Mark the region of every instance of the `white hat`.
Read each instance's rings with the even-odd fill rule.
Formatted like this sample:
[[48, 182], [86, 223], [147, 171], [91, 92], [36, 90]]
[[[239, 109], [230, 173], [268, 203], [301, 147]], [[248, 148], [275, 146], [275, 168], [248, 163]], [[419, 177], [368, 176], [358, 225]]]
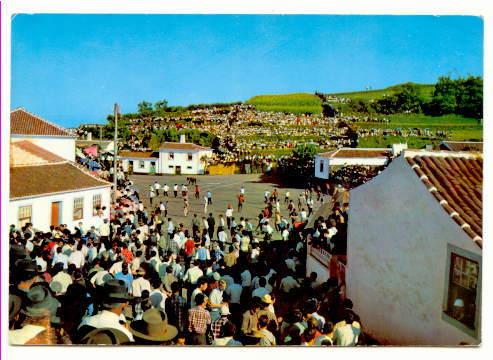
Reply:
[[221, 316], [226, 316], [231, 314], [229, 310], [229, 307], [227, 306], [222, 306], [221, 309]]
[[212, 277], [215, 281], [219, 281], [221, 278], [220, 274], [218, 272], [214, 272], [212, 275]]
[[462, 299], [458, 298], [454, 301], [454, 307], [464, 307], [464, 303]]

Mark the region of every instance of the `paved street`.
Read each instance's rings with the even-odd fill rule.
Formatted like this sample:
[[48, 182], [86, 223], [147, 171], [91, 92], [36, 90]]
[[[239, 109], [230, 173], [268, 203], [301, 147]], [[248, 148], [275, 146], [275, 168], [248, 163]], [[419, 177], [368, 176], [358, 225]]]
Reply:
[[[190, 203], [189, 216], [187, 220], [183, 215], [183, 201], [180, 195], [175, 199], [171, 190], [168, 202], [168, 216], [172, 217], [175, 223], [182, 223], [191, 227], [191, 218], [195, 212], [200, 216], [204, 215], [203, 197], [209, 189], [212, 193], [213, 204], [208, 206], [207, 213], [212, 212], [217, 219], [219, 214], [224, 214], [228, 204], [234, 205], [234, 217], [238, 221], [241, 216], [251, 219], [253, 224], [257, 225], [257, 217], [264, 204], [264, 192], [267, 190], [271, 192], [277, 187], [281, 200], [281, 214], [287, 217], [287, 211], [284, 202], [284, 194], [289, 190], [296, 205], [299, 194], [304, 190], [292, 188], [280, 187], [270, 181], [263, 181], [260, 174], [247, 174], [245, 175], [234, 175], [222, 176], [208, 175], [196, 176], [201, 192], [200, 199], [194, 199], [194, 185], [188, 186]], [[149, 208], [149, 188], [156, 180], [163, 186], [166, 182], [172, 191], [173, 184], [181, 185], [186, 182], [186, 175], [177, 176], [161, 175], [133, 175], [129, 176], [139, 191], [145, 206]], [[237, 214], [237, 197], [243, 184], [246, 200], [241, 213]], [[155, 204], [164, 199], [161, 188], [158, 202], [154, 200]], [[313, 211], [317, 211], [319, 205], [317, 202]], [[274, 239], [279, 238], [279, 234], [274, 234]]]

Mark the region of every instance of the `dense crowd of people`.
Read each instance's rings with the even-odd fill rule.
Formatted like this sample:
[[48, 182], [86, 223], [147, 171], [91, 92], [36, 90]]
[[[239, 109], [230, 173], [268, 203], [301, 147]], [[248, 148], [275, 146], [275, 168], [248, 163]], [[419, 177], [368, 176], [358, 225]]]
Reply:
[[[30, 222], [18, 228], [12, 224], [10, 231], [9, 343], [14, 344], [102, 344], [252, 346], [299, 345], [353, 346], [366, 343], [361, 321], [352, 309], [352, 302], [345, 297], [344, 284], [334, 277], [323, 283], [317, 282], [317, 273], [306, 274], [305, 266], [307, 246], [328, 246], [336, 253], [342, 251], [344, 227], [347, 222], [347, 202], [336, 197], [333, 215], [317, 218], [313, 227], [306, 226], [314, 215], [314, 203], [321, 204], [325, 197], [320, 192], [308, 188], [295, 199], [292, 194], [275, 189], [264, 193], [264, 202], [257, 219], [234, 218], [230, 205], [224, 214], [216, 217], [201, 210], [188, 212], [189, 224], [175, 223], [163, 205], [166, 196], [182, 196], [185, 204], [198, 185], [196, 179], [190, 180], [189, 189], [153, 186], [157, 200], [149, 207], [143, 206], [142, 197], [127, 176], [118, 174], [117, 202], [111, 209], [99, 208], [100, 224], [87, 229], [82, 222], [72, 229], [64, 225], [53, 227], [47, 232], [38, 232]], [[242, 186], [238, 193], [238, 207], [243, 206], [245, 192]], [[205, 203], [214, 201], [206, 194]], [[282, 240], [273, 240], [274, 233]]]

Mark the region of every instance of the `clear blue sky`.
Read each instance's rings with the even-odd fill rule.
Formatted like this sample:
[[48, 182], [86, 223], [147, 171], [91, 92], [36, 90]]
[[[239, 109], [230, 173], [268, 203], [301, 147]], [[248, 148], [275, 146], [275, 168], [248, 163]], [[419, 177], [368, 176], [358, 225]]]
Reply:
[[403, 82], [433, 83], [441, 75], [449, 74], [453, 76], [483, 75], [483, 21], [478, 17], [358, 16], [288, 16], [134, 15], [16, 15], [12, 23], [12, 108], [21, 107], [67, 127], [86, 122], [103, 122], [115, 103], [119, 102], [122, 112], [136, 112], [137, 103], [143, 100], [154, 102], [164, 98], [172, 105], [199, 103], [242, 101], [259, 94], [324, 91], [331, 92], [362, 90], [368, 85], [375, 89]]

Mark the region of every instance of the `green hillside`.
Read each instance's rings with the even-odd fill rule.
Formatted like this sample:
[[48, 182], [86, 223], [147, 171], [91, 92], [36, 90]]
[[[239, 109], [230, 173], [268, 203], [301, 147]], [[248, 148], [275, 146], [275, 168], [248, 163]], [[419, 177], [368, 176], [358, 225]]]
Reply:
[[435, 86], [434, 84], [418, 84], [410, 82], [392, 86], [382, 89], [363, 91], [340, 93], [334, 93], [328, 94], [339, 97], [352, 99], [354, 101], [363, 100], [361, 101], [366, 101], [374, 99], [378, 99], [386, 95], [394, 95], [402, 91], [403, 86], [410, 84], [416, 86], [419, 95], [423, 97], [426, 101], [427, 100], [431, 99]]
[[268, 95], [259, 95], [251, 98], [245, 103], [254, 105], [258, 111], [281, 112], [298, 114], [307, 113], [317, 114], [322, 112], [321, 101], [316, 95], [305, 93], [296, 93], [294, 94]]

